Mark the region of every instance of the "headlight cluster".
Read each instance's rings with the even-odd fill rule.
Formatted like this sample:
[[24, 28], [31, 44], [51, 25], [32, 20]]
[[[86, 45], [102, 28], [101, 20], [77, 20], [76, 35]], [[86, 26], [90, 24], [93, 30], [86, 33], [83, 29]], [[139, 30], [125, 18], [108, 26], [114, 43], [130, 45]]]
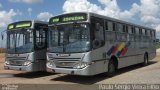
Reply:
[[5, 64], [8, 65], [11, 63], [9, 61], [5, 61]]
[[90, 64], [87, 62], [79, 62], [81, 63], [77, 63], [73, 68], [77, 69], [81, 69], [86, 67]]
[[47, 61], [47, 67], [51, 67], [50, 68], [54, 66], [54, 63], [51, 61]]
[[31, 61], [26, 61], [26, 63], [25, 61], [23, 65], [26, 66], [32, 63]]

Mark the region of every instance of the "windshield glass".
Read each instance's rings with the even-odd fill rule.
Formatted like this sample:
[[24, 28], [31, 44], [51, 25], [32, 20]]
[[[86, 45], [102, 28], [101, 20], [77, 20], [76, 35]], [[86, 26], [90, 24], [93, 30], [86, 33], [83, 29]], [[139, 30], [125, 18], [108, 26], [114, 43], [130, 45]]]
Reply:
[[20, 29], [18, 30], [8, 30], [7, 33], [7, 52], [10, 53], [27, 53], [32, 51], [33, 49], [33, 34], [32, 30], [28, 29]]
[[90, 38], [89, 25], [87, 24], [64, 24], [66, 25], [62, 24], [64, 25], [55, 25], [50, 27], [49, 34], [49, 52], [64, 53], [72, 53], [76, 52], [75, 53], [88, 51], [90, 48]]

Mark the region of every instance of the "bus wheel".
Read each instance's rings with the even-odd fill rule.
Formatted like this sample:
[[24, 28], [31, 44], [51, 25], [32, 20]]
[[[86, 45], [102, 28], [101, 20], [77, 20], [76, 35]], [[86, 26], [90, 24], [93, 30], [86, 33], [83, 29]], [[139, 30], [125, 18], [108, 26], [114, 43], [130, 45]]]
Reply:
[[108, 66], [108, 71], [107, 75], [110, 77], [114, 76], [116, 71], [116, 67], [114, 61], [112, 60], [110, 60]]
[[144, 56], [144, 60], [143, 64], [144, 66], [148, 65], [148, 58], [146, 54]]

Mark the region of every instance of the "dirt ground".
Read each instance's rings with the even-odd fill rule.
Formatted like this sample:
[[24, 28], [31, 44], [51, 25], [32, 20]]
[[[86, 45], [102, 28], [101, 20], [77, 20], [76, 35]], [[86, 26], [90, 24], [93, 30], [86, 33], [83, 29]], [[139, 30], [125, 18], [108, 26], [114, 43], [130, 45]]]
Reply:
[[8, 70], [4, 70], [4, 63], [5, 57], [4, 59], [5, 55], [6, 54], [0, 54], [0, 74], [3, 73], [11, 73], [15, 74], [19, 72], [20, 72], [22, 71], [18, 71]]
[[106, 75], [102, 74], [94, 76], [89, 77], [79, 76], [70, 75], [60, 74], [55, 74], [44, 72], [28, 72], [20, 71], [8, 70], [4, 70], [3, 66], [4, 60], [4, 54], [0, 54], [0, 84], [85, 84], [89, 85], [96, 84], [113, 84], [117, 83], [118, 84], [129, 84], [127, 83], [136, 84], [160, 84], [160, 51], [159, 53], [158, 51], [157, 56], [154, 60], [150, 61], [149, 65], [144, 67], [144, 66], [139, 65], [135, 65], [125, 68], [118, 70], [117, 74], [113, 77], [107, 77]]

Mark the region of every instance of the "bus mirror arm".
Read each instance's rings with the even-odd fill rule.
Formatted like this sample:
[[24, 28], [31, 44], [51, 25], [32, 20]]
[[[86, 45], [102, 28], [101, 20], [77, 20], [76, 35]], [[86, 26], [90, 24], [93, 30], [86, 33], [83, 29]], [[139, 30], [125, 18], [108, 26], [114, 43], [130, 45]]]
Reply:
[[1, 34], [1, 39], [3, 40], [4, 37], [2, 33]]
[[4, 32], [8, 31], [6, 30], [5, 30], [1, 32], [1, 38], [3, 41], [4, 37]]

